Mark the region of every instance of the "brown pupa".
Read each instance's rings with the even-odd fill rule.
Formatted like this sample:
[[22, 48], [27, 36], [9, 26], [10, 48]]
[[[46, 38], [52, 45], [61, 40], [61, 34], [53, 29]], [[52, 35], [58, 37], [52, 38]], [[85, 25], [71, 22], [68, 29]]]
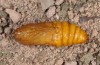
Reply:
[[16, 29], [13, 34], [16, 41], [18, 41], [20, 43], [27, 45], [47, 45], [59, 47], [62, 46], [69, 46], [75, 44], [81, 44], [86, 42], [88, 38], [88, 37], [85, 31], [83, 30], [78, 26], [77, 26], [74, 24], [69, 23], [65, 21], [66, 22], [57, 22], [53, 21], [55, 22], [44, 22], [36, 23], [32, 23], [25, 25], [23, 25], [23, 26]]

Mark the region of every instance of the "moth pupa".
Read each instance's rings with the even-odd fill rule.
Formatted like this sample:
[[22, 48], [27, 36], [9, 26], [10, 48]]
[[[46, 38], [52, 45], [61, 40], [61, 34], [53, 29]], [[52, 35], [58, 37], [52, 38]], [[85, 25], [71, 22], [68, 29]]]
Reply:
[[33, 23], [27, 24], [20, 27], [15, 30], [13, 34], [16, 41], [17, 41], [22, 44], [27, 45], [47, 45], [59, 47], [62, 46], [69, 46], [75, 44], [81, 44], [87, 42], [88, 37], [86, 32], [80, 28], [81, 27], [74, 25], [76, 24], [65, 22], [67, 21], [63, 22], [57, 22], [53, 21], [55, 22], [47, 22]]

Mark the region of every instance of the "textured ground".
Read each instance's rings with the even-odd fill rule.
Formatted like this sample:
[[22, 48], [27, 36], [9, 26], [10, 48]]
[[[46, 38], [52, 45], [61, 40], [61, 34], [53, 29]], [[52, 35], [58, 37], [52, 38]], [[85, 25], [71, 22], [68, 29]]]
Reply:
[[[0, 65], [100, 65], [100, 1], [98, 0], [0, 0]], [[80, 26], [88, 33], [89, 37], [89, 39], [87, 43], [83, 45], [75, 45], [68, 47], [63, 47], [57, 48], [49, 46], [27, 46], [22, 45], [13, 40], [12, 34], [13, 30], [22, 25], [22, 24], [26, 24], [32, 22], [49, 21], [51, 21], [54, 20], [68, 21], [75, 24]]]

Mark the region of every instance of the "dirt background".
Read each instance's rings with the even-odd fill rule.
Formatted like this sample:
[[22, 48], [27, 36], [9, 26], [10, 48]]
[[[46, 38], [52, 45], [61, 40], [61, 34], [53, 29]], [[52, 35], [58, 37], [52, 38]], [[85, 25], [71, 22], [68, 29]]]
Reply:
[[[100, 65], [100, 1], [98, 0], [0, 0], [0, 65]], [[15, 29], [24, 24], [31, 23], [47, 21], [55, 21], [53, 20], [67, 21], [71, 23], [74, 23], [79, 26], [86, 31], [89, 37], [89, 39], [87, 43], [82, 45], [75, 45], [57, 48], [50, 46], [26, 46], [22, 45], [15, 41], [14, 41], [12, 33]]]

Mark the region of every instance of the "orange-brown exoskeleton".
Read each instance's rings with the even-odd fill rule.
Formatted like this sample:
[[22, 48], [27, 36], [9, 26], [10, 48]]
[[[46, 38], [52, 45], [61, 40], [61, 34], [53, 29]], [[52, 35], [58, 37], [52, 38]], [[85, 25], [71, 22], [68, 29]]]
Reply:
[[81, 44], [86, 42], [88, 38], [88, 37], [85, 31], [80, 28], [81, 27], [74, 25], [76, 24], [71, 24], [67, 22], [41, 22], [39, 23], [32, 23], [25, 25], [23, 25], [23, 26], [16, 29], [13, 34], [16, 41], [18, 41], [20, 43], [27, 45], [49, 45], [58, 47], [61, 46], [69, 46], [73, 44]]

